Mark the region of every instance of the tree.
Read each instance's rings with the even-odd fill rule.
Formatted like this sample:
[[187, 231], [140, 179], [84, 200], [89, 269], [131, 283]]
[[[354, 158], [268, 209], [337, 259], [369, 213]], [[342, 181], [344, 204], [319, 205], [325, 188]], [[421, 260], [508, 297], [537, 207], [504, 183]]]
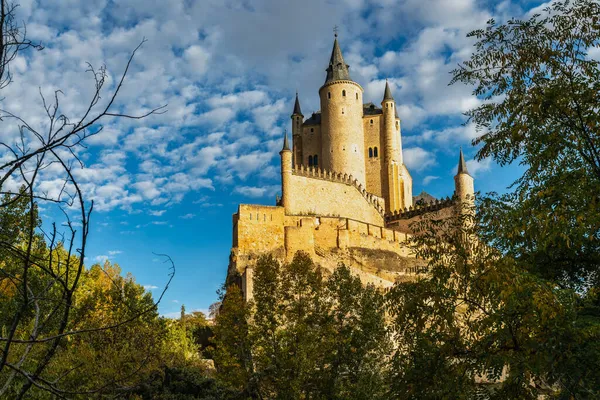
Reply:
[[[155, 108], [141, 115], [133, 115], [114, 110], [116, 100], [123, 85], [133, 58], [143, 42], [132, 53], [119, 80], [103, 102], [107, 73], [104, 65], [98, 69], [89, 66], [95, 90], [83, 114], [75, 119], [61, 113], [60, 102], [61, 91], [56, 91], [53, 100], [48, 103], [42, 95], [46, 124], [42, 131], [8, 110], [0, 110], [0, 119], [7, 131], [9, 122], [17, 124], [19, 134], [15, 137], [16, 143], [1, 142], [0, 191], [4, 198], [0, 207], [8, 222], [16, 204], [27, 209], [23, 216], [24, 225], [17, 230], [4, 228], [7, 235], [0, 243], [0, 253], [11, 255], [0, 267], [0, 278], [10, 299], [10, 308], [0, 314], [6, 318], [1, 321], [0, 348], [0, 396], [4, 396], [10, 389], [16, 399], [22, 399], [32, 387], [60, 396], [67, 394], [46, 376], [48, 368], [68, 338], [93, 329], [74, 330], [72, 322], [76, 312], [76, 294], [81, 285], [84, 268], [85, 253], [93, 203], [86, 200], [85, 194], [75, 178], [74, 169], [83, 165], [80, 158], [86, 139], [102, 131], [102, 121], [107, 117], [140, 119], [164, 111], [164, 107]], [[16, 5], [0, 0], [0, 28], [2, 32], [0, 46], [0, 89], [11, 83], [10, 63], [18, 53], [30, 47], [41, 49], [26, 38], [25, 27], [15, 24], [14, 13]], [[67, 220], [63, 231], [60, 224], [51, 224], [49, 229], [43, 230], [36, 215], [38, 203], [52, 207]], [[40, 184], [46, 169], [52, 165], [62, 172], [62, 181], [57, 196], [42, 191]], [[154, 311], [157, 304], [153, 304], [136, 315], [116, 323], [92, 328], [96, 330], [115, 329]], [[20, 388], [14, 392], [14, 386], [18, 381]]]
[[517, 258], [537, 274], [568, 286], [581, 287], [598, 284], [600, 259], [600, 217], [596, 211], [600, 203], [600, 79], [599, 60], [590, 58], [587, 52], [600, 46], [600, 5], [593, 0], [555, 1], [542, 14], [536, 14], [528, 20], [513, 19], [501, 25], [490, 19], [486, 29], [475, 30], [468, 35], [477, 39], [474, 55], [454, 71], [452, 83], [460, 82], [474, 86], [474, 94], [482, 100], [481, 105], [469, 111], [466, 116], [482, 131], [482, 135], [474, 141], [474, 145], [481, 145], [476, 158], [493, 157], [501, 166], [517, 160], [528, 169], [515, 184], [513, 192], [500, 196], [491, 196], [484, 200], [482, 210], [486, 239]]
[[[254, 269], [254, 299], [245, 307], [238, 286], [230, 287], [224, 298], [215, 326], [215, 364], [220, 378], [247, 396], [262, 398], [287, 399], [316, 398], [339, 399], [349, 398], [364, 399], [386, 398], [386, 368], [390, 346], [388, 332], [385, 326], [384, 296], [372, 286], [363, 287], [358, 277], [353, 276], [348, 268], [342, 265], [325, 280], [321, 270], [306, 253], [298, 252], [291, 262], [282, 265], [271, 255], [259, 256]], [[235, 386], [230, 380], [236, 376]]]
[[396, 341], [399, 345], [393, 359], [392, 392], [401, 398], [538, 398], [544, 396], [555, 398], [594, 398], [600, 396], [600, 382], [597, 372], [600, 367], [600, 320], [598, 290], [600, 220], [597, 211], [600, 189], [598, 149], [598, 91], [600, 84], [599, 62], [588, 57], [587, 51], [599, 45], [600, 6], [592, 0], [554, 1], [541, 15], [534, 15], [528, 21], [512, 20], [500, 25], [491, 19], [487, 28], [470, 33], [477, 41], [473, 56], [453, 72], [453, 83], [460, 82], [475, 86], [474, 92], [482, 104], [466, 114], [483, 134], [473, 142], [480, 147], [477, 158], [493, 157], [500, 165], [516, 161], [528, 168], [505, 195], [479, 196], [476, 221], [470, 221], [472, 213], [457, 212], [454, 218], [443, 221], [425, 220], [415, 226], [414, 248], [417, 255], [428, 261], [428, 274], [416, 281], [396, 285], [388, 297]]

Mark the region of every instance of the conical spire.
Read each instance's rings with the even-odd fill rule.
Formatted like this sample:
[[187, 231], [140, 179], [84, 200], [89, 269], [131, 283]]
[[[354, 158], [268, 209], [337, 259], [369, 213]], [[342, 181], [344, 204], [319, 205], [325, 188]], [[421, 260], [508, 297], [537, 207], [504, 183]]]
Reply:
[[284, 139], [283, 146], [281, 151], [290, 151], [289, 142], [288, 144], [288, 139], [287, 130], [284, 130]]
[[394, 99], [392, 95], [388, 82], [386, 78], [386, 84], [384, 94], [383, 101], [391, 100], [395, 100]]
[[301, 111], [298, 95], [298, 93], [296, 90], [296, 95], [294, 108], [292, 116], [293, 115], [298, 115], [303, 116], [302, 112]]
[[462, 150], [462, 146], [460, 149], [460, 153], [458, 167], [457, 175], [460, 174], [469, 174]]
[[345, 64], [339, 44], [337, 40], [337, 35], [336, 33], [328, 68], [326, 69], [327, 73], [326, 79], [325, 83], [338, 80], [351, 80], [349, 73], [349, 65]]

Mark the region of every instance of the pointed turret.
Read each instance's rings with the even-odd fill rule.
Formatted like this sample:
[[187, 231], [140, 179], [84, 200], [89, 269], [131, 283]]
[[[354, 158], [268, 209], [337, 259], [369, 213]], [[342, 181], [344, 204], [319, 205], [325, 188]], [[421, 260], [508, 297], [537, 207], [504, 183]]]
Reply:
[[296, 116], [297, 115], [303, 117], [303, 116], [300, 105], [298, 94], [298, 92], [296, 92], [296, 95], [294, 107], [292, 117]]
[[383, 101], [391, 100], [393, 101], [394, 99], [392, 95], [388, 82], [386, 78], [386, 84], [384, 94]]
[[287, 130], [285, 130], [284, 133], [284, 137], [283, 146], [281, 151], [290, 151], [289, 142], [288, 144], [288, 139]]
[[470, 175], [467, 169], [467, 164], [466, 164], [462, 150], [462, 148], [460, 148], [460, 153], [459, 158], [458, 169], [457, 174], [465, 174]]
[[[461, 147], [459, 156], [458, 171], [454, 178], [455, 182], [455, 195], [459, 202], [467, 204], [470, 206], [474, 205], [475, 194], [474, 189], [474, 180], [472, 176], [468, 173], [467, 167]], [[464, 211], [469, 211], [467, 210], [461, 210]]]
[[325, 84], [337, 80], [351, 80], [349, 73], [349, 65], [345, 64], [339, 44], [337, 39], [337, 35], [336, 33], [328, 68], [326, 69], [327, 73]]

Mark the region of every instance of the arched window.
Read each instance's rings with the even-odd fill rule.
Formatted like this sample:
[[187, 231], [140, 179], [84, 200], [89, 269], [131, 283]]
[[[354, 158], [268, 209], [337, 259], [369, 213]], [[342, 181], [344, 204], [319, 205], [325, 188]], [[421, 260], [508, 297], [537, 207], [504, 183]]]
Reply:
[[374, 157], [378, 157], [378, 148], [376, 147], [374, 147], [373, 151], [373, 155]]
[[374, 122], [373, 119], [370, 119], [370, 123], [372, 126]]
[[314, 157], [310, 156], [308, 158], [308, 164], [309, 166], [313, 166], [313, 158]]
[[346, 97], [344, 96], [346, 96], [346, 92], [344, 89], [342, 92], [342, 96]]
[[371, 148], [368, 149], [369, 157], [370, 158], [374, 157], [373, 156], [373, 149]]
[[313, 165], [316, 167], [318, 167], [318, 155], [314, 155], [313, 160]]
[[331, 94], [332, 93], [328, 92], [328, 99], [331, 99]]

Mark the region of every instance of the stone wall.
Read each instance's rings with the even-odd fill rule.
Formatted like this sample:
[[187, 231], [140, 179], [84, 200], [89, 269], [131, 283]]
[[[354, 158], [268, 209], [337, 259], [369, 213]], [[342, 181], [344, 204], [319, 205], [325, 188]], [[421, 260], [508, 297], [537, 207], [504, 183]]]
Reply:
[[[382, 171], [384, 156], [384, 144], [382, 132], [383, 126], [383, 120], [380, 115], [365, 115], [363, 119], [363, 127], [365, 139], [365, 155], [366, 167], [367, 191], [381, 197], [384, 196], [382, 185], [383, 176]], [[369, 148], [373, 149], [377, 148], [378, 157], [369, 157]]]
[[312, 215], [345, 217], [359, 220], [376, 225], [383, 226], [384, 222], [383, 217], [384, 208], [381, 199], [366, 192], [364, 188], [347, 175], [343, 175], [321, 170], [310, 169], [306, 170], [300, 169], [294, 171], [289, 179], [289, 183], [283, 190], [287, 191], [286, 200], [290, 203], [285, 205], [287, 215]]

